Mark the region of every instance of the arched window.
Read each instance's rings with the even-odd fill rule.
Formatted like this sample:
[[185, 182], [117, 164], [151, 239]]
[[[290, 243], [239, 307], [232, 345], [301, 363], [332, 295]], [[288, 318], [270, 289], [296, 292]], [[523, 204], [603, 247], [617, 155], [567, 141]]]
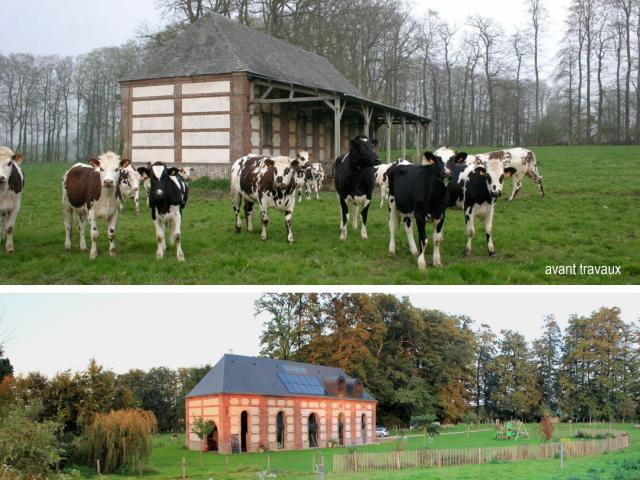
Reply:
[[212, 432], [208, 435], [207, 440], [207, 451], [218, 451], [218, 431], [217, 426], [214, 421], [213, 424], [213, 428]]
[[308, 416], [308, 439], [310, 448], [318, 447], [318, 425], [317, 416], [313, 413]]
[[339, 378], [341, 379], [338, 379], [338, 396], [343, 397], [344, 397], [345, 393], [345, 381], [343, 378]]
[[248, 412], [244, 410], [241, 414], [241, 451], [244, 452], [248, 451], [248, 433], [249, 435], [248, 428], [249, 423], [248, 416]]
[[282, 449], [285, 448], [285, 421], [284, 412], [280, 411], [277, 415], [277, 440], [278, 448]]
[[356, 381], [354, 387], [354, 396], [357, 398], [361, 398], [362, 396], [362, 384], [358, 381]]
[[361, 420], [361, 428], [360, 430], [361, 444], [366, 444], [366, 415], [362, 413]]
[[338, 421], [338, 439], [339, 445], [345, 445], [345, 429], [344, 418], [343, 414], [339, 414]]

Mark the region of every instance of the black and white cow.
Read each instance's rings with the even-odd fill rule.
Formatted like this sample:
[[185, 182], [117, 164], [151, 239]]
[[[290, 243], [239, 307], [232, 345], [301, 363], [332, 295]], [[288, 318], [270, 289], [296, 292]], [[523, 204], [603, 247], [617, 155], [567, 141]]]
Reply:
[[127, 198], [134, 200], [136, 215], [140, 215], [140, 207], [139, 203], [140, 185], [142, 178], [140, 174], [135, 170], [131, 164], [120, 170], [120, 181], [119, 186], [121, 198], [120, 209], [121, 213], [124, 209], [124, 199]]
[[157, 244], [156, 259], [163, 259], [166, 248], [165, 231], [168, 224], [170, 230], [169, 241], [172, 246], [175, 242], [176, 250], [176, 257], [179, 262], [183, 262], [185, 258], [181, 245], [182, 241], [181, 229], [182, 223], [182, 212], [186, 205], [188, 198], [188, 186], [186, 181], [180, 173], [179, 169], [175, 167], [169, 168], [161, 162], [156, 162], [151, 165], [137, 169], [141, 176], [149, 181], [149, 196], [148, 201], [155, 227]]
[[493, 219], [496, 201], [502, 194], [505, 175], [504, 166], [500, 159], [494, 158], [483, 158], [477, 155], [469, 156], [464, 152], [460, 152], [448, 160], [447, 166], [452, 173], [452, 178], [449, 184], [449, 205], [463, 210], [466, 228], [467, 240], [465, 255], [470, 257], [472, 249], [472, 241], [474, 234], [474, 223], [476, 215], [484, 219], [484, 223], [487, 242], [487, 248], [489, 256], [495, 256], [495, 249], [492, 234]]
[[77, 163], [64, 174], [62, 184], [63, 193], [62, 198], [64, 215], [65, 237], [65, 250], [71, 250], [71, 232], [73, 224], [74, 214], [78, 214], [80, 239], [79, 244], [80, 250], [86, 250], [85, 231], [85, 222], [89, 220], [91, 243], [90, 257], [93, 261], [97, 256], [97, 240], [99, 236], [97, 225], [97, 218], [104, 218], [108, 225], [109, 253], [112, 257], [116, 255], [115, 238], [116, 226], [120, 200], [118, 184], [121, 170], [130, 164], [130, 160], [122, 159], [113, 152], [108, 152], [95, 159], [90, 159], [89, 164]]
[[248, 232], [253, 231], [252, 216], [254, 204], [258, 203], [261, 213], [262, 229], [261, 236], [262, 240], [267, 240], [267, 227], [269, 222], [268, 211], [270, 207], [284, 212], [289, 244], [293, 243], [292, 222], [296, 199], [296, 192], [300, 185], [300, 171], [298, 159], [292, 159], [288, 157], [271, 157], [251, 154], [236, 160], [231, 168], [231, 188], [233, 207], [235, 215], [235, 228], [238, 234], [241, 230], [240, 208], [244, 198], [244, 206], [245, 216]]
[[[519, 147], [510, 149], [495, 151], [476, 155], [483, 160], [494, 159], [500, 159], [504, 166], [505, 172], [505, 176], [513, 178], [513, 187], [512, 192], [508, 199], [509, 203], [513, 200], [522, 187], [522, 181], [525, 176], [529, 177], [536, 185], [541, 197], [544, 197], [544, 190], [542, 180], [542, 176], [539, 174], [538, 165], [534, 152], [530, 150]], [[434, 154], [439, 155], [446, 161], [457, 154], [456, 152], [447, 147], [441, 147]]]
[[394, 163], [384, 164], [380, 164], [375, 167], [376, 183], [380, 188], [381, 197], [380, 204], [381, 209], [384, 205], [384, 201], [388, 198], [389, 186], [387, 172], [392, 165], [411, 165], [411, 162], [403, 159], [397, 159]]
[[[389, 229], [390, 233], [389, 252], [394, 255], [396, 251], [395, 236], [399, 221], [403, 220], [411, 253], [418, 256], [418, 267], [422, 270], [426, 270], [425, 252], [427, 247], [426, 228], [426, 222], [430, 220], [434, 222], [433, 239], [434, 243], [433, 260], [433, 266], [441, 267], [440, 245], [443, 238], [443, 227], [445, 219], [445, 211], [449, 203], [447, 186], [444, 180], [449, 177], [450, 173], [441, 157], [436, 157], [430, 152], [424, 152], [422, 165], [398, 164], [391, 166], [387, 172], [389, 187]], [[413, 218], [415, 220], [418, 230], [420, 249], [416, 247], [413, 232]]]
[[[311, 194], [315, 192], [316, 199], [319, 199], [319, 191], [321, 190], [324, 179], [324, 170], [321, 163], [317, 162], [306, 165], [303, 170], [304, 180], [304, 188], [306, 191], [306, 196], [309, 201], [311, 198]], [[302, 199], [302, 188], [299, 191], [299, 199]]]
[[10, 253], [14, 251], [13, 235], [16, 221], [21, 205], [21, 198], [24, 187], [24, 175], [20, 166], [23, 156], [19, 154], [14, 153], [10, 148], [2, 146], [0, 149], [0, 241], [6, 237], [6, 251]]
[[336, 191], [339, 199], [341, 211], [340, 234], [340, 240], [347, 240], [347, 225], [349, 217], [349, 209], [348, 202], [354, 204], [353, 223], [353, 228], [358, 229], [357, 208], [361, 207], [361, 215], [362, 221], [361, 236], [364, 240], [368, 238], [366, 225], [369, 207], [375, 185], [375, 174], [374, 167], [379, 164], [379, 159], [372, 144], [366, 136], [359, 136], [350, 141], [350, 152], [337, 158], [334, 165], [334, 178]]

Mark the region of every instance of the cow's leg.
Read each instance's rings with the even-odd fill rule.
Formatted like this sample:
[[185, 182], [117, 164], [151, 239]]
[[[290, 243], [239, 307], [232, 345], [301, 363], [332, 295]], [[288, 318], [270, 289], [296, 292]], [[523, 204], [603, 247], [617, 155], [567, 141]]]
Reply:
[[314, 187], [317, 201], [318, 200], [320, 199], [319, 194], [320, 187], [319, 183], [320, 183], [318, 179], [317, 178], [314, 182]]
[[421, 270], [426, 270], [427, 266], [425, 256], [428, 241], [426, 235], [426, 218], [422, 215], [416, 215], [415, 218], [418, 232], [420, 249], [417, 261], [418, 268]]
[[260, 205], [262, 226], [261, 237], [262, 240], [267, 240], [267, 228], [269, 223], [268, 210], [268, 206], [265, 200]]
[[285, 224], [287, 231], [287, 238], [289, 243], [293, 243], [294, 239], [292, 229], [293, 206], [287, 206], [285, 212]]
[[443, 239], [443, 227], [445, 219], [444, 212], [442, 216], [439, 220], [434, 220], [433, 243], [434, 241], [433, 263], [434, 267], [442, 267], [442, 263], [440, 253], [440, 245]]
[[389, 254], [396, 254], [396, 248], [395, 239], [398, 223], [398, 214], [395, 203], [395, 199], [392, 195], [389, 198], [389, 231], [390, 235], [389, 244]]
[[468, 206], [470, 207], [466, 207], [464, 212], [466, 229], [467, 239], [467, 243], [465, 249], [465, 256], [470, 256], [472, 251], [472, 241], [474, 234], [474, 217], [473, 206]]
[[136, 189], [134, 193], [135, 211], [137, 216], [141, 215], [140, 214], [139, 195], [139, 189]]
[[97, 241], [99, 237], [99, 232], [97, 226], [97, 222], [94, 211], [90, 210], [88, 214], [88, 219], [90, 227], [91, 246], [90, 255], [90, 259], [94, 260], [97, 256]]
[[387, 194], [386, 187], [385, 183], [383, 182], [380, 187], [381, 197], [380, 204], [380, 208], [383, 208], [384, 204], [384, 201]]
[[306, 192], [307, 200], [311, 200], [312, 188], [312, 181], [308, 181], [310, 182], [305, 182], [305, 186]]
[[109, 220], [108, 218], [108, 231], [109, 249], [109, 253], [112, 257], [116, 255], [116, 247], [115, 242], [116, 226], [118, 214], [117, 210]]
[[252, 232], [253, 230], [253, 219], [252, 221], [254, 203], [247, 201], [245, 201], [244, 206], [245, 218], [247, 230], [248, 232]]
[[63, 208], [64, 221], [65, 233], [65, 239], [64, 246], [67, 251], [71, 250], [71, 233], [73, 225], [73, 210], [70, 206], [64, 205]]
[[485, 230], [487, 241], [487, 248], [489, 256], [495, 256], [495, 249], [492, 236], [492, 227], [494, 208], [494, 203], [489, 208], [485, 216], [484, 221]]
[[544, 197], [544, 190], [542, 182], [542, 178], [539, 174], [536, 167], [533, 168], [535, 169], [527, 171], [526, 175], [535, 182], [541, 197]]
[[178, 211], [172, 220], [173, 239], [176, 246], [176, 257], [178, 262], [185, 262], [185, 257], [182, 249], [181, 242], [182, 239], [181, 234], [181, 212]]
[[120, 200], [119, 204], [119, 208], [118, 208], [120, 212], [123, 212], [124, 210], [124, 197]]
[[371, 198], [367, 197], [362, 208], [361, 213], [362, 222], [361, 231], [361, 238], [365, 240], [368, 239], [367, 226], [368, 212], [371, 201]]
[[512, 192], [509, 198], [508, 199], [509, 202], [513, 201], [513, 200], [522, 187], [522, 181], [523, 177], [521, 174], [517, 173], [517, 174], [513, 176], [513, 187]]
[[166, 247], [165, 238], [165, 226], [162, 220], [157, 215], [154, 222], [155, 224], [157, 245], [156, 259], [161, 260], [164, 256], [164, 252]]
[[240, 233], [241, 229], [240, 209], [242, 201], [242, 195], [238, 192], [232, 192], [232, 201], [235, 218], [235, 229], [236, 233]]
[[412, 218], [408, 215], [403, 217], [403, 222], [405, 230], [410, 251], [412, 255], [418, 255], [419, 252], [415, 242], [413, 231], [413, 225]]
[[6, 233], [6, 251], [11, 254], [14, 250], [13, 236], [15, 224], [19, 209], [19, 205], [13, 208], [6, 216], [4, 223], [0, 228], [4, 229]]
[[4, 240], [5, 236], [5, 231], [4, 229], [6, 214], [2, 212], [0, 212], [0, 241]]
[[85, 228], [87, 220], [87, 215], [83, 212], [78, 213], [78, 219], [79, 241], [79, 247], [81, 251], [86, 251], [87, 247], [86, 243]]
[[347, 240], [347, 228], [349, 213], [349, 208], [346, 201], [343, 197], [339, 197], [341, 212], [340, 235], [340, 240]]

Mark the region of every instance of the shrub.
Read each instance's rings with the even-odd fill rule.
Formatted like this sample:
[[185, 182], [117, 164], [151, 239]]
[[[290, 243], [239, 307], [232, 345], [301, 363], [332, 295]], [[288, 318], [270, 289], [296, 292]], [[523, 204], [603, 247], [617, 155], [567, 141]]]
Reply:
[[90, 450], [91, 466], [96, 465], [96, 460], [100, 460], [102, 473], [118, 472], [122, 473], [136, 469], [149, 460], [152, 450], [152, 436], [157, 429], [157, 421], [155, 416], [152, 412], [139, 409], [128, 409], [124, 410], [114, 411], [107, 414], [97, 414], [87, 431], [87, 438]]
[[23, 406], [17, 405], [10, 409], [0, 421], [0, 466], [6, 469], [5, 473], [10, 477], [9, 473], [18, 477], [28, 477], [47, 476], [52, 465], [60, 461], [60, 446], [58, 438], [61, 431], [61, 425], [55, 422], [37, 422], [30, 417], [29, 410]]
[[540, 431], [544, 439], [548, 442], [553, 437], [555, 426], [548, 412], [546, 410], [543, 416], [540, 421]]

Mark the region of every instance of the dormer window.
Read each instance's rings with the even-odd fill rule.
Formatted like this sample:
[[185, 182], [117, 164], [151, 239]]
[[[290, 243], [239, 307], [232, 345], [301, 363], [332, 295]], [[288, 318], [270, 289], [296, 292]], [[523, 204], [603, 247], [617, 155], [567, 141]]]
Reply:
[[345, 383], [344, 379], [340, 378], [338, 381], [338, 396], [340, 397], [344, 397], [345, 395]]

